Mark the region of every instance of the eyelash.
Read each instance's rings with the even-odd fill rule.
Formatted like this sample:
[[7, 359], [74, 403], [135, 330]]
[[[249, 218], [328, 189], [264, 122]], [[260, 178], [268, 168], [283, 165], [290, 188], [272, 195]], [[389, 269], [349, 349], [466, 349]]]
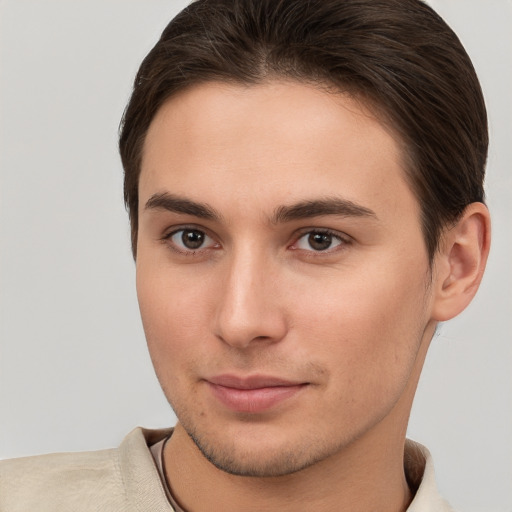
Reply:
[[[351, 238], [339, 232], [324, 228], [313, 228], [303, 228], [294, 238], [294, 241], [286, 247], [294, 251], [299, 251], [306, 256], [311, 258], [324, 256], [332, 254], [344, 249], [351, 243]], [[209, 235], [207, 231], [203, 228], [188, 225], [190, 226], [181, 226], [163, 235], [160, 240], [176, 253], [190, 257], [197, 256], [207, 250], [212, 249], [218, 249], [221, 245], [213, 239], [215, 238]], [[196, 250], [179, 248], [172, 239], [177, 233], [190, 231], [191, 232], [195, 231], [214, 241], [214, 244], [208, 247], [200, 247]], [[324, 250], [304, 249], [296, 246], [300, 240], [308, 235], [322, 235], [332, 237], [333, 240], [337, 240], [338, 244], [333, 248], [329, 247]]]
[[[320, 228], [313, 227], [309, 228], [304, 228], [298, 235], [295, 240], [288, 248], [295, 251], [299, 251], [311, 258], [330, 255], [337, 252], [345, 249], [351, 242], [351, 238], [344, 234], [327, 228]], [[330, 247], [324, 250], [303, 249], [295, 247], [300, 240], [306, 236], [317, 235], [326, 235], [340, 242], [333, 248]]]
[[181, 226], [165, 234], [160, 240], [164, 243], [172, 250], [182, 255], [189, 256], [195, 256], [204, 251], [211, 248], [219, 248], [215, 246], [221, 246], [217, 241], [213, 247], [205, 247], [207, 248], [200, 247], [196, 250], [190, 249], [182, 249], [177, 246], [172, 240], [175, 235], [181, 232], [197, 232], [203, 234], [204, 236], [214, 240], [214, 238], [208, 234], [208, 233], [204, 228], [200, 228], [196, 226], [187, 226]]

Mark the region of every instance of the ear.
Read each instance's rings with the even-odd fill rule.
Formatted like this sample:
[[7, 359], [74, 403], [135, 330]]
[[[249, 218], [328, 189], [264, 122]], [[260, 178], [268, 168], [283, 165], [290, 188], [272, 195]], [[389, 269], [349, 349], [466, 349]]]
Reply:
[[490, 246], [490, 216], [487, 207], [481, 203], [471, 203], [465, 210], [462, 216], [454, 226], [446, 228], [441, 238], [439, 251], [434, 261], [434, 288], [432, 318], [437, 321], [445, 321], [454, 317], [464, 310], [473, 298], [480, 284], [486, 264]]

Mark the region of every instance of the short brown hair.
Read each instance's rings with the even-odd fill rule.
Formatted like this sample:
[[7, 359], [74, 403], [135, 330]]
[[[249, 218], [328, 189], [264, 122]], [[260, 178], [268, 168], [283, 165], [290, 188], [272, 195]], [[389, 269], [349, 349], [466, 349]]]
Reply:
[[217, 81], [245, 84], [257, 84], [273, 78], [284, 78], [316, 84], [360, 97], [368, 103], [385, 122], [389, 122], [402, 141], [407, 167], [407, 179], [421, 206], [423, 235], [431, 262], [444, 226], [457, 220], [469, 203], [484, 200], [483, 184], [488, 143], [487, 118], [483, 95], [470, 59], [456, 35], [434, 11], [420, 0], [197, 0], [188, 6], [169, 23], [158, 42], [144, 60], [135, 79], [133, 93], [125, 111], [121, 125], [119, 146], [125, 174], [124, 195], [131, 223], [133, 253], [135, 257], [138, 228], [138, 186], [144, 141], [150, 123], [164, 101], [180, 90], [202, 82]]

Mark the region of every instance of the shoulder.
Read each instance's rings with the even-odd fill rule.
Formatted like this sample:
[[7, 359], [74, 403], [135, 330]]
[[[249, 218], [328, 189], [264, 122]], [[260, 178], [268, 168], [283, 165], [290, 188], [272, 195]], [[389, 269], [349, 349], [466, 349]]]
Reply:
[[37, 505], [37, 510], [50, 510], [44, 506], [57, 510], [64, 506], [69, 510], [82, 510], [85, 501], [89, 510], [95, 510], [96, 501], [98, 511], [102, 499], [122, 501], [122, 484], [116, 450], [106, 450], [94, 452], [53, 454], [9, 460], [0, 463], [0, 510], [11, 511], [33, 510]]
[[[38, 512], [83, 511], [130, 511], [128, 495], [134, 478], [142, 478], [153, 470], [152, 464], [146, 442], [148, 432], [141, 429], [134, 429], [125, 439], [119, 448], [98, 451], [77, 453], [62, 453], [8, 460], [0, 462], [0, 511], [5, 512], [25, 512], [29, 510], [38, 510]], [[149, 436], [154, 437], [156, 431], [149, 431]], [[131, 467], [127, 473], [127, 458]]]
[[420, 444], [407, 439], [405, 446], [404, 461], [404, 467], [408, 483], [411, 488], [415, 490], [415, 497], [406, 512], [455, 512], [453, 508], [442, 498], [438, 491], [435, 478], [434, 469], [431, 455], [427, 448]]

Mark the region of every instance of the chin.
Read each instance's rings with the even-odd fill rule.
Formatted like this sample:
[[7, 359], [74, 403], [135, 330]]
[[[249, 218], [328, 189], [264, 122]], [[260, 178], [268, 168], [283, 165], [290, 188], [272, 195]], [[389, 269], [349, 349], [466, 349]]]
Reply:
[[275, 446], [273, 442], [271, 446], [266, 446], [263, 439], [255, 446], [250, 446], [237, 445], [236, 439], [228, 442], [227, 438], [223, 443], [214, 443], [204, 439], [192, 433], [188, 433], [191, 438], [204, 457], [218, 469], [233, 475], [260, 478], [285, 476], [305, 469], [323, 459], [327, 455], [314, 454], [310, 445], [307, 453], [296, 446]]
[[204, 457], [218, 469], [232, 475], [261, 478], [286, 476], [303, 470], [329, 457], [343, 449], [344, 444], [331, 437], [329, 443], [323, 441], [317, 430], [310, 426], [300, 430], [294, 429], [292, 424], [285, 428], [279, 423], [275, 425], [241, 423], [234, 429], [232, 425], [219, 429], [213, 429], [209, 426], [192, 424], [181, 418], [180, 425]]

